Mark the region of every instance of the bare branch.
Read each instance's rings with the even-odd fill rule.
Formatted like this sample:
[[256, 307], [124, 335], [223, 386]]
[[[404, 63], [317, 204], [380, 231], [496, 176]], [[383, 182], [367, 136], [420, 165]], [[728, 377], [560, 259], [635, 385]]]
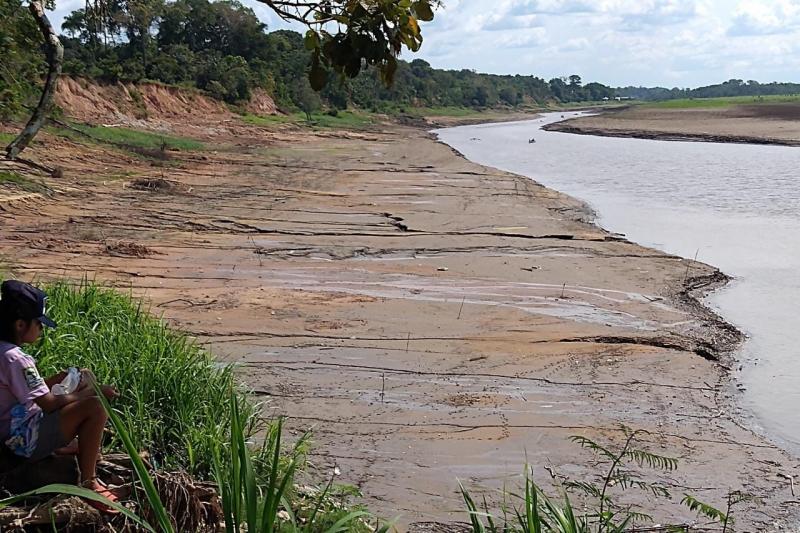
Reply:
[[59, 39], [45, 13], [41, 0], [30, 0], [29, 9], [45, 39], [48, 61], [48, 72], [43, 91], [39, 102], [27, 124], [19, 136], [10, 143], [6, 149], [8, 159], [15, 159], [30, 143], [43, 125], [52, 107], [58, 80], [61, 71], [63, 56], [63, 48]]

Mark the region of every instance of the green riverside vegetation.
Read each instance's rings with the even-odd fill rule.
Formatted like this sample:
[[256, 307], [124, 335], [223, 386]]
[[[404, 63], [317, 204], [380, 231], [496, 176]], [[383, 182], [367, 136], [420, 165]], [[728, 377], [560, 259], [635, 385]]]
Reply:
[[[171, 331], [164, 322], [152, 316], [148, 309], [127, 295], [86, 281], [75, 288], [64, 281], [45, 287], [52, 315], [59, 325], [58, 329], [48, 332], [30, 352], [37, 359], [41, 373], [49, 375], [69, 366], [91, 368], [100, 381], [116, 384], [122, 394], [114, 406], [126, 420], [135, 421], [134, 443], [139, 450], [149, 450], [155, 465], [162, 468], [184, 469], [202, 478], [210, 476], [217, 444], [229, 440], [228, 428], [218, 423], [231, 412], [231, 390], [237, 389], [232, 368], [216, 364], [207, 353], [182, 334]], [[263, 427], [257, 406], [252, 401], [243, 401], [239, 407], [248, 438]], [[121, 449], [121, 444], [115, 437], [105, 444], [111, 449]]]
[[[800, 94], [800, 84], [735, 80], [699, 88], [629, 87], [614, 88], [597, 82], [585, 83], [577, 73], [548, 80], [532, 75], [492, 75], [467, 70], [438, 70], [422, 59], [398, 62], [391, 88], [385, 85], [377, 68], [367, 68], [353, 80], [329, 74], [327, 85], [319, 94], [311, 90], [307, 75], [313, 59], [302, 34], [287, 30], [269, 31], [252, 10], [235, 0], [214, 2], [207, 0], [148, 0], [139, 2], [106, 2], [103, 14], [84, 8], [74, 11], [63, 21], [61, 39], [65, 49], [63, 73], [109, 83], [120, 81], [142, 82], [149, 81], [199, 90], [227, 103], [236, 104], [247, 102], [257, 88], [267, 91], [284, 111], [314, 114], [323, 109], [343, 110], [352, 107], [366, 111], [395, 114], [418, 114], [417, 110], [447, 115], [495, 107], [511, 108], [614, 101], [616, 97], [644, 101], [786, 95]], [[0, 104], [0, 120], [21, 116], [38, 100], [39, 84], [45, 69], [41, 37], [22, 0], [5, 0], [0, 7]], [[676, 107], [695, 107], [678, 103]]]
[[351, 111], [335, 111], [330, 113], [311, 113], [307, 115], [304, 113], [296, 113], [285, 115], [280, 115], [260, 116], [249, 114], [243, 116], [242, 120], [247, 123], [260, 126], [269, 126], [277, 124], [284, 124], [288, 123], [309, 125], [324, 128], [333, 128], [356, 129], [362, 128], [370, 125], [375, 122], [375, 117], [367, 113]]
[[6, 184], [15, 186], [17, 188], [29, 192], [42, 192], [46, 190], [46, 187], [42, 184], [15, 172], [9, 171], [4, 171], [0, 170], [0, 185]]
[[737, 105], [770, 104], [800, 103], [800, 94], [795, 95], [776, 95], [754, 96], [736, 96], [709, 98], [685, 98], [648, 103], [647, 107], [655, 108], [672, 109], [709, 108], [723, 108]]
[[78, 124], [71, 124], [70, 128], [60, 127], [52, 127], [47, 129], [52, 133], [84, 143], [88, 140], [115, 145], [120, 147], [137, 148], [148, 150], [168, 150], [172, 149], [184, 151], [202, 150], [206, 147], [197, 140], [158, 133], [121, 127], [114, 127]]
[[[304, 468], [309, 436], [299, 437], [289, 449], [281, 443], [282, 420], [263, 420], [259, 406], [237, 383], [233, 367], [214, 361], [210, 354], [181, 333], [172, 330], [132, 296], [86, 281], [77, 285], [62, 281], [44, 286], [48, 296], [49, 312], [59, 327], [46, 333], [38, 344], [28, 349], [45, 376], [70, 366], [91, 368], [100, 382], [113, 383], [122, 393], [109, 409], [114, 430], [106, 434], [105, 450], [128, 452], [142, 484], [143, 495], [151, 500], [152, 529], [163, 532], [173, 531], [149, 479], [149, 474], [137, 455], [145, 450], [153, 467], [163, 471], [185, 471], [202, 480], [214, 480], [221, 489], [228, 531], [239, 531], [239, 524], [250, 523], [250, 531], [301, 531], [306, 532], [374, 531], [366, 525], [367, 513], [358, 507], [349, 509], [342, 502], [357, 492], [353, 489], [328, 483], [324, 489], [295, 490], [294, 477]], [[84, 495], [64, 486], [40, 491]], [[0, 508], [18, 500], [0, 500]]]
[[[302, 34], [286, 30], [269, 32], [253, 11], [235, 0], [214, 2], [207, 0], [148, 0], [140, 2], [107, 2], [104, 15], [82, 8], [70, 13], [63, 22], [61, 39], [65, 49], [63, 73], [108, 82], [149, 80], [199, 89], [218, 99], [233, 103], [247, 101], [257, 87], [264, 89], [286, 110], [316, 111], [320, 106], [342, 110], [351, 106], [370, 111], [392, 111], [399, 107], [467, 107], [474, 108], [598, 100], [613, 96], [613, 90], [599, 83], [583, 83], [578, 75], [547, 80], [532, 75], [522, 76], [480, 74], [470, 70], [440, 70], [420, 59], [399, 62], [391, 89], [385, 86], [377, 69], [369, 68], [356, 78], [344, 81], [332, 74], [326, 88], [318, 95], [311, 91], [307, 76], [311, 58]], [[32, 23], [22, 0], [5, 0], [3, 9], [7, 16], [0, 19], [0, 52], [11, 54], [32, 73], [26, 79], [37, 80], [42, 72], [43, 58], [34, 53], [41, 38]], [[0, 89], [7, 116], [24, 104], [31, 105], [32, 89], [29, 81], [21, 87], [9, 82], [10, 76], [0, 75]]]

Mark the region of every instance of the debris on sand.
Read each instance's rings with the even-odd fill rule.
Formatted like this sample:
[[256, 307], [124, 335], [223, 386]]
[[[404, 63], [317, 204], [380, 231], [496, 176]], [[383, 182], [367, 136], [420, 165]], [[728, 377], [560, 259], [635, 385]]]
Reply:
[[130, 182], [129, 186], [134, 189], [139, 190], [171, 193], [188, 192], [187, 186], [179, 182], [172, 180], [168, 180], [164, 178], [140, 178]]
[[[0, 529], [15, 528], [25, 531], [43, 528], [48, 530], [54, 526], [68, 526], [69, 531], [130, 531], [130, 525], [122, 514], [111, 517], [101, 515], [80, 498], [63, 495], [57, 496], [46, 495], [25, 500], [23, 503], [8, 506], [0, 510]], [[198, 481], [183, 473], [170, 473], [152, 472], [153, 479], [160, 498], [169, 516], [174, 518], [177, 531], [216, 532], [223, 519], [222, 509], [213, 483]], [[105, 457], [98, 465], [98, 476], [120, 496], [120, 503], [145, 519], [149, 519], [152, 511], [141, 503], [146, 499], [136, 484], [129, 456], [120, 454], [114, 454]]]
[[114, 242], [106, 242], [103, 249], [106, 254], [117, 257], [129, 257], [144, 258], [152, 255], [158, 253], [144, 245], [129, 241], [118, 241]]

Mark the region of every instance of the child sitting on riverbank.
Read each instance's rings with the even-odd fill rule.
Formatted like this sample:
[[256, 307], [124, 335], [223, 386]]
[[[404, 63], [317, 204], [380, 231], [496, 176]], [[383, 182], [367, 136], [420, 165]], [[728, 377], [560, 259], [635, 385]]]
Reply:
[[[67, 374], [63, 372], [46, 379], [40, 377], [34, 359], [21, 350], [20, 345], [35, 343], [41, 335], [44, 327], [56, 328], [56, 324], [45, 314], [46, 294], [29, 284], [10, 279], [0, 285], [0, 440], [15, 454], [33, 463], [56, 453], [77, 453], [81, 486], [87, 487], [113, 501], [117, 499], [111, 491], [99, 482], [96, 476], [96, 465], [101, 448], [101, 441], [107, 415], [94, 387], [94, 377], [90, 371], [81, 371], [81, 381], [73, 392], [55, 395], [50, 388], [63, 381]], [[101, 389], [105, 397], [111, 399], [119, 395], [113, 387], [103, 385]], [[103, 512], [114, 512], [111, 508], [97, 502], [86, 501]], [[77, 450], [68, 446], [77, 437]]]

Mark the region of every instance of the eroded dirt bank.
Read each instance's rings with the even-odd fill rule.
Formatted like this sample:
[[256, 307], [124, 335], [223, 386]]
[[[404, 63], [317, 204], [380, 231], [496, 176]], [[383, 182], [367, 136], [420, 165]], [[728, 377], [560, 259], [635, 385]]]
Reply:
[[479, 493], [517, 484], [526, 461], [533, 465], [538, 480], [547, 486], [551, 470], [579, 480], [594, 476], [593, 455], [566, 440], [574, 434], [620, 443], [619, 423], [651, 432], [644, 437], [653, 451], [681, 459], [677, 472], [647, 476], [670, 487], [676, 502], [658, 504], [653, 513], [658, 521], [691, 522], [695, 516], [677, 504], [685, 491], [721, 507], [729, 490], [744, 490], [764, 498], [764, 504], [745, 503], [735, 511], [741, 531], [766, 531], [793, 524], [797, 502], [784, 475], [795, 476], [797, 461], [738, 425], [730, 416], [726, 370], [712, 359], [738, 342], [738, 334], [683, 294], [686, 279], [698, 289], [724, 280], [714, 269], [623, 241], [588, 223], [582, 204], [529, 180], [470, 163], [420, 130], [390, 126], [359, 133], [296, 130], [269, 131], [233, 122], [209, 125], [204, 153], [175, 153], [161, 167], [119, 152], [50, 137], [29, 155], [65, 167], [66, 178], [50, 182], [51, 196], [29, 195], [0, 203], [2, 253], [22, 278], [93, 276], [151, 299], [154, 310], [208, 344], [221, 359], [238, 363], [241, 374], [274, 412], [289, 415], [293, 429], [313, 428], [316, 445], [312, 458], [320, 478], [339, 468], [341, 481], [358, 485], [370, 507], [411, 530], [432, 530], [435, 522], [465, 521], [456, 479]]
[[666, 140], [764, 144], [800, 146], [800, 105], [796, 104], [762, 104], [738, 105], [726, 108], [710, 109], [695, 108], [691, 109], [664, 109], [645, 107], [632, 107], [589, 117], [583, 117], [545, 126], [546, 130], [580, 134]]

